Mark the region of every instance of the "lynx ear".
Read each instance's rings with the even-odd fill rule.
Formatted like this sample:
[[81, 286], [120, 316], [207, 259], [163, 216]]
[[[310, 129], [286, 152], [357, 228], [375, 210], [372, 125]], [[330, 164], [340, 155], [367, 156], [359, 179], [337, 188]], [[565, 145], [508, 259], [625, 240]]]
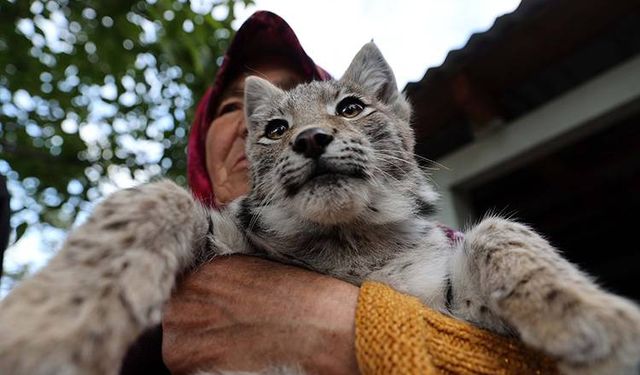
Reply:
[[253, 126], [252, 125], [255, 121], [252, 119], [257, 111], [262, 107], [272, 102], [274, 98], [283, 94], [285, 92], [265, 79], [254, 76], [250, 76], [245, 79], [244, 90], [245, 112], [248, 130], [251, 131]]
[[349, 67], [343, 76], [340, 81], [345, 82], [351, 82], [363, 88], [373, 96], [377, 97], [381, 101], [391, 106], [400, 115], [404, 118], [408, 119], [409, 115], [409, 107], [407, 102], [398, 90], [394, 75], [392, 70], [377, 47], [372, 41], [363, 46], [354, 58]]

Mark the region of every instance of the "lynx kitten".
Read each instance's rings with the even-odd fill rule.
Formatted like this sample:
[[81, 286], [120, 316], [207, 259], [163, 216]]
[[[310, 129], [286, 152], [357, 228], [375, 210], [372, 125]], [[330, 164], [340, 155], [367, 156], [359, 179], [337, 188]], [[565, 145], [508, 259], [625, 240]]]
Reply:
[[247, 154], [251, 167], [251, 192], [219, 212], [205, 210], [184, 190], [167, 180], [117, 192], [100, 204], [87, 222], [70, 234], [62, 250], [35, 276], [22, 282], [0, 305], [0, 374], [117, 374], [124, 353], [142, 330], [160, 321], [162, 304], [169, 298], [177, 273], [219, 255], [241, 253], [262, 256], [322, 272], [358, 285], [365, 280], [377, 280], [416, 297], [430, 307], [498, 333], [514, 334], [528, 345], [558, 359], [561, 371], [567, 374], [638, 374], [640, 359], [640, 310], [631, 302], [604, 291], [564, 258], [543, 238], [524, 224], [489, 216], [464, 234], [464, 239], [452, 239], [433, 219], [437, 195], [413, 156], [414, 138], [409, 122], [411, 109], [397, 88], [392, 71], [373, 42], [363, 46], [340, 81], [310, 82], [286, 92], [257, 77], [246, 78]]

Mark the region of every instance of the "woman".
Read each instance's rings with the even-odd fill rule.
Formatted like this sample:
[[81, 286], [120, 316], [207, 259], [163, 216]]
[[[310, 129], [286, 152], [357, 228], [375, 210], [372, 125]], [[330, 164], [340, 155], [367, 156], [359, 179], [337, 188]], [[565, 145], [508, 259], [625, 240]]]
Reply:
[[[357, 373], [354, 349], [353, 323], [358, 292], [356, 287], [338, 280], [269, 262], [248, 258], [239, 258], [217, 263], [187, 278], [166, 311], [164, 323], [165, 339], [164, 345], [165, 361], [174, 373], [185, 373], [214, 364], [219, 368], [236, 368], [226, 359], [238, 357], [243, 370], [258, 370], [268, 362], [301, 363], [311, 360], [321, 363], [307, 363], [308, 367], [322, 368], [324, 373]], [[244, 136], [243, 89], [245, 76], [255, 74], [267, 79], [285, 89], [306, 81], [331, 78], [326, 72], [315, 65], [302, 49], [293, 32], [282, 19], [269, 12], [258, 12], [251, 17], [236, 34], [212, 87], [201, 100], [190, 137], [189, 150], [189, 182], [196, 197], [214, 207], [220, 207], [248, 191], [248, 166], [244, 157]], [[323, 289], [328, 298], [322, 306], [314, 306], [313, 312], [300, 311], [311, 307]], [[189, 330], [180, 328], [198, 323], [200, 329], [214, 333], [210, 335], [195, 335]], [[276, 341], [283, 343], [298, 342], [294, 348], [273, 346]], [[241, 297], [240, 301], [227, 300], [228, 292]], [[300, 330], [304, 330], [304, 344], [297, 339]], [[237, 324], [238, 319], [250, 320], [251, 325]], [[259, 322], [260, 333], [252, 331], [253, 325]], [[241, 301], [251, 301], [251, 306], [237, 303]], [[324, 349], [329, 349], [325, 356], [321, 355]]]
[[[212, 262], [184, 279], [165, 311], [163, 322], [163, 359], [173, 374], [189, 374], [197, 370], [218, 369], [246, 371], [259, 370], [274, 364], [290, 363], [297, 364], [312, 373], [350, 374], [363, 373], [437, 373], [444, 371], [469, 374], [508, 373], [521, 374], [554, 372], [553, 364], [536, 354], [527, 352], [515, 343], [445, 317], [424, 307], [415, 299], [395, 292], [380, 284], [366, 283], [359, 288], [344, 282], [308, 271], [259, 259], [236, 256]], [[242, 106], [242, 88], [245, 75], [258, 74], [286, 89], [300, 82], [331, 78], [307, 56], [290, 27], [280, 17], [268, 12], [257, 12], [241, 27], [230, 47], [213, 85], [200, 102], [189, 142], [189, 181], [195, 196], [208, 205], [217, 209], [248, 190], [248, 173], [244, 150], [245, 127]]]

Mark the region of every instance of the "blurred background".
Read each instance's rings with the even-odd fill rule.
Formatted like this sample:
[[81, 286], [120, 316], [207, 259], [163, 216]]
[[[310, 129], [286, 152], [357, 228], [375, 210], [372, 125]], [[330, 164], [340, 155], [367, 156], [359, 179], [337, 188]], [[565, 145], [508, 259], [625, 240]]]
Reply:
[[418, 154], [439, 163], [432, 176], [443, 195], [442, 222], [459, 229], [481, 218], [487, 211], [511, 215], [541, 231], [571, 259], [593, 274], [606, 287], [640, 301], [640, 246], [635, 238], [640, 202], [640, 7], [638, 0], [465, 0], [387, 1], [379, 0], [304, 2], [277, 0], [235, 1], [196, 0], [82, 1], [0, 0], [0, 250], [5, 246], [0, 296], [6, 293], [16, 281], [41, 267], [56, 251], [69, 228], [84, 221], [97, 201], [119, 188], [128, 187], [162, 175], [185, 185], [185, 147], [196, 102], [211, 82], [235, 29], [257, 9], [273, 10], [290, 23], [309, 55], [332, 74], [339, 77], [361, 45], [374, 39], [397, 74], [398, 83], [413, 104]]

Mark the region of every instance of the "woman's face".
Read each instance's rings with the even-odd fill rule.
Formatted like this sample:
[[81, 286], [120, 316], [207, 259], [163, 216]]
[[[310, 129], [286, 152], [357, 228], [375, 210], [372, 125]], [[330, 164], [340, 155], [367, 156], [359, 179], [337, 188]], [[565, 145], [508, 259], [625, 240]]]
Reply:
[[256, 65], [248, 70], [248, 74], [236, 78], [225, 91], [216, 111], [215, 118], [208, 129], [206, 137], [206, 166], [211, 181], [217, 204], [225, 204], [248, 192], [249, 186], [248, 162], [245, 156], [244, 147], [247, 132], [245, 124], [243, 104], [244, 94], [244, 82], [246, 75], [257, 75], [284, 89], [290, 88], [304, 81], [303, 77], [287, 64], [272, 62], [257, 63]]

